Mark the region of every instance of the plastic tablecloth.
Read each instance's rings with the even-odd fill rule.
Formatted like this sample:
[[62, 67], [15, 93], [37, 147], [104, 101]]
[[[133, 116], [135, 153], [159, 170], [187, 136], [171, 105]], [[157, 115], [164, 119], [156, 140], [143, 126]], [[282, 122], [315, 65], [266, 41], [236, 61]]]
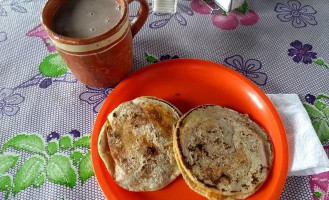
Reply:
[[[95, 177], [91, 162], [90, 149], [90, 140], [94, 122], [105, 99], [115, 87], [105, 88], [95, 88], [84, 85], [76, 80], [59, 55], [40, 24], [40, 13], [45, 1], [39, 0], [0, 0], [0, 182], [0, 199], [105, 199]], [[310, 116], [314, 127], [325, 150], [329, 151], [328, 141], [329, 137], [329, 87], [328, 83], [329, 71], [329, 36], [329, 1], [322, 0], [316, 1], [286, 0], [249, 1], [233, 13], [211, 12], [201, 0], [178, 0], [177, 13], [171, 14], [153, 13], [151, 1], [148, 20], [134, 39], [134, 52], [132, 73], [155, 62], [171, 59], [184, 58], [196, 58], [220, 63], [239, 72], [251, 80], [266, 93], [294, 93], [298, 94]], [[288, 177], [280, 199], [329, 199], [329, 172], [308, 176]], [[134, 21], [138, 3], [132, 3], [131, 8], [130, 20]]]

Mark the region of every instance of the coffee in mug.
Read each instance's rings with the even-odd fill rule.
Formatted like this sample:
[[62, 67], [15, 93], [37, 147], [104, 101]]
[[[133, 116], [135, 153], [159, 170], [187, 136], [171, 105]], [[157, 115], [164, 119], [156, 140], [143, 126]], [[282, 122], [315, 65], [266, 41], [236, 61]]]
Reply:
[[84, 38], [93, 37], [101, 34], [105, 32], [115, 26], [119, 21], [122, 15], [121, 8], [119, 4], [114, 0], [69, 0], [61, 6], [56, 12], [53, 18], [52, 23], [52, 28], [57, 34], [73, 38]]
[[41, 18], [41, 23], [47, 34], [75, 77], [81, 82], [89, 86], [96, 87], [108, 87], [113, 86], [119, 82], [130, 73], [133, 62], [133, 38], [139, 31], [146, 21], [149, 13], [149, 4], [147, 0], [137, 0], [140, 4], [137, 13], [136, 20], [131, 24], [129, 20], [129, 4], [135, 0], [48, 0], [43, 8]]

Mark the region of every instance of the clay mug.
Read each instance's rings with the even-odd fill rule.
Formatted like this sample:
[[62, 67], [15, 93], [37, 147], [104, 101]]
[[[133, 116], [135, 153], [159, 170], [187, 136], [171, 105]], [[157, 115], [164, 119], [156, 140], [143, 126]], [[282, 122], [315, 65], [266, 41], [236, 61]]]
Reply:
[[116, 25], [102, 34], [88, 38], [72, 38], [57, 34], [52, 29], [52, 18], [59, 7], [64, 4], [67, 0], [48, 0], [44, 6], [41, 15], [41, 23], [47, 34], [63, 59], [75, 77], [82, 83], [92, 87], [108, 87], [113, 86], [119, 82], [130, 73], [133, 61], [133, 38], [139, 31], [146, 21], [149, 13], [149, 6], [147, 0], [138, 0], [140, 4], [135, 21], [132, 25], [129, 20], [129, 9], [128, 5], [135, 0], [116, 0], [121, 7], [122, 15], [120, 19]]

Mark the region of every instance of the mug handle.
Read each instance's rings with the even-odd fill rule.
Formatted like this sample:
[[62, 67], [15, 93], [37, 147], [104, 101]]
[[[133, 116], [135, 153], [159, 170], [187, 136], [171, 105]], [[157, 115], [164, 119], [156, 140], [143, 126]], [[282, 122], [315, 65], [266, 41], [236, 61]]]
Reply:
[[[131, 23], [131, 27], [132, 37], [133, 37], [137, 34], [142, 27], [146, 21], [148, 17], [149, 13], [149, 4], [147, 0], [138, 0], [138, 1], [140, 4], [140, 6], [136, 16], [137, 18], [137, 19], [132, 25]], [[127, 0], [128, 5], [129, 4], [135, 0]]]

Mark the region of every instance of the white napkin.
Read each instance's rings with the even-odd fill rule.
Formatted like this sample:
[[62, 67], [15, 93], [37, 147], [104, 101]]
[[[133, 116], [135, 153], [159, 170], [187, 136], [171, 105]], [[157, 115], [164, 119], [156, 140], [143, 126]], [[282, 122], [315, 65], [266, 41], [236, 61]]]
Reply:
[[325, 151], [313, 127], [310, 119], [307, 112], [299, 99], [298, 95], [294, 94], [269, 94], [267, 95], [272, 102], [279, 114], [284, 125], [287, 134], [287, 138], [289, 147], [289, 167], [288, 176], [303, 176], [320, 173], [324, 172], [329, 171], [329, 161]]

